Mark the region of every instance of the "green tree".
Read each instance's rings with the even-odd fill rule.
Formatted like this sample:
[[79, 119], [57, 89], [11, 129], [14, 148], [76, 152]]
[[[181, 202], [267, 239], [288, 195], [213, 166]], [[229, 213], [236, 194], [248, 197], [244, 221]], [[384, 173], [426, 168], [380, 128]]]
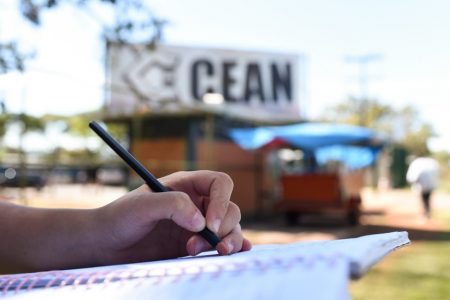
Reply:
[[29, 115], [24, 113], [19, 113], [21, 114], [15, 114], [13, 118], [13, 120], [20, 123], [21, 125], [22, 134], [25, 134], [29, 132], [41, 132], [45, 130], [45, 122], [41, 117], [37, 117]]
[[[152, 46], [162, 39], [163, 29], [167, 21], [155, 16], [150, 8], [141, 0], [16, 0], [19, 11], [26, 21], [35, 26], [40, 26], [45, 11], [56, 9], [63, 4], [71, 4], [92, 16], [93, 4], [99, 3], [112, 9], [112, 13], [115, 17], [111, 25], [103, 21], [101, 25], [103, 29], [103, 37], [107, 40], [128, 43], [134, 43], [138, 42]], [[26, 67], [25, 61], [33, 56], [25, 53], [20, 49], [20, 45], [15, 40], [0, 40], [0, 74], [15, 70], [20, 71], [24, 71]]]
[[381, 103], [374, 99], [368, 99], [350, 98], [346, 101], [338, 104], [326, 110], [322, 118], [325, 121], [337, 122], [367, 127], [384, 134], [392, 141], [404, 146], [411, 154], [421, 156], [430, 154], [427, 144], [428, 139], [436, 135], [431, 125], [422, 121], [416, 108], [412, 106], [407, 106], [400, 109], [395, 109], [389, 105]]
[[427, 144], [428, 140], [436, 135], [431, 124], [422, 121], [419, 113], [415, 107], [411, 106], [407, 106], [396, 111], [396, 116], [392, 122], [391, 126], [394, 128], [394, 140], [398, 142], [405, 147], [408, 152], [416, 156], [427, 156], [431, 154]]
[[19, 48], [17, 42], [11, 41], [0, 41], [0, 74], [15, 70], [23, 72], [25, 68], [24, 64], [27, 59], [32, 55], [23, 53]]
[[0, 116], [0, 139], [2, 139], [5, 134], [6, 134], [8, 126], [8, 123], [10, 123], [11, 116], [10, 115], [6, 113], [2, 113]]
[[20, 126], [20, 134], [24, 135], [30, 132], [41, 132], [45, 130], [46, 123], [44, 119], [40, 117], [36, 117], [23, 113], [18, 114], [10, 113], [4, 113], [0, 114], [0, 138], [3, 138], [7, 131], [9, 127], [14, 124]]
[[[61, 117], [61, 119], [66, 125], [65, 132], [73, 136], [82, 137], [86, 142], [89, 137], [97, 137], [95, 133], [88, 126], [89, 122], [98, 118], [99, 112], [97, 111], [90, 112], [66, 117]], [[78, 158], [81, 161], [96, 163], [99, 163], [100, 156], [98, 155], [99, 151], [90, 149], [87, 142], [82, 150], [72, 151], [63, 151], [68, 158], [69, 156], [72, 162]], [[108, 123], [107, 126], [108, 131], [119, 141], [124, 141], [127, 137], [127, 129], [122, 123]], [[114, 154], [108, 159], [116, 162], [121, 162], [117, 155]], [[102, 142], [100, 147], [109, 150], [108, 146]]]
[[378, 131], [391, 133], [392, 127], [386, 124], [395, 116], [395, 111], [390, 106], [382, 104], [376, 100], [368, 99], [360, 99], [352, 97], [346, 101], [338, 104], [326, 110], [324, 116], [321, 118], [327, 121], [339, 122], [354, 125], [368, 127]]

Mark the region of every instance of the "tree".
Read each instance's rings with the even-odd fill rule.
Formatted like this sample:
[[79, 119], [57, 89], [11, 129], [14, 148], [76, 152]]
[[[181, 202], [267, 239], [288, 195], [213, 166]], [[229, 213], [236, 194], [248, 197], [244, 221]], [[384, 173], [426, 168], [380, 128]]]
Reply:
[[15, 70], [23, 72], [25, 68], [24, 64], [26, 60], [33, 55], [25, 54], [21, 52], [17, 43], [13, 41], [3, 42], [0, 41], [0, 74]]
[[401, 144], [407, 149], [409, 153], [420, 156], [430, 154], [427, 144], [428, 139], [436, 135], [431, 125], [421, 121], [418, 111], [412, 106], [407, 106], [397, 110], [387, 104], [383, 104], [373, 99], [369, 99], [349, 98], [348, 100], [326, 110], [322, 118], [323, 120], [367, 127], [384, 134], [393, 142]]
[[415, 108], [411, 106], [407, 106], [398, 111], [398, 119], [399, 127], [401, 126], [403, 130], [402, 134], [399, 140], [404, 145], [408, 152], [416, 156], [426, 156], [430, 155], [430, 151], [427, 144], [428, 140], [436, 135], [431, 125], [427, 123], [421, 122], [420, 118], [419, 113]]
[[10, 122], [11, 116], [9, 114], [3, 113], [0, 116], [0, 139], [6, 134], [8, 123]]
[[19, 113], [21, 114], [16, 114], [14, 119], [19, 121], [21, 123], [22, 129], [22, 133], [25, 134], [29, 132], [35, 131], [40, 132], [44, 130], [45, 128], [45, 123], [41, 118], [32, 116], [24, 113]]
[[[167, 22], [165, 20], [155, 16], [150, 8], [142, 0], [16, 0], [17, 7], [24, 21], [37, 27], [41, 25], [43, 19], [46, 11], [53, 10], [65, 4], [73, 5], [81, 11], [95, 18], [95, 10], [98, 6], [109, 9], [110, 15], [112, 20], [100, 20], [104, 39], [110, 41], [128, 43], [140, 43], [153, 47], [156, 42], [162, 40], [163, 30]], [[14, 40], [0, 40], [0, 74], [12, 71], [24, 72], [26, 69], [26, 61], [33, 57], [33, 54], [25, 53], [21, 48], [18, 42]], [[37, 118], [32, 118], [25, 114], [12, 115], [3, 113], [0, 117], [0, 139], [4, 134], [11, 123], [23, 122], [22, 129], [24, 134], [30, 131], [37, 130], [43, 130], [46, 122], [45, 117], [40, 120], [44, 123], [39, 123]], [[79, 126], [80, 118], [76, 116], [73, 120], [65, 119], [69, 131], [73, 134], [85, 137], [91, 134], [85, 123]]]
[[7, 131], [9, 127], [15, 124], [20, 126], [20, 130], [22, 135], [26, 134], [29, 132], [41, 132], [45, 130], [45, 122], [42, 118], [36, 117], [23, 113], [17, 114], [4, 112], [0, 116], [0, 138], [2, 138]]
[[390, 106], [379, 103], [377, 100], [355, 98], [351, 97], [345, 102], [340, 103], [326, 110], [323, 119], [330, 121], [340, 122], [353, 125], [368, 127], [378, 131], [390, 133], [392, 128], [386, 125], [395, 115], [395, 111]]
[[[83, 139], [84, 143], [81, 149], [75, 150], [70, 150], [66, 149], [61, 145], [55, 148], [49, 156], [45, 155], [43, 157], [45, 161], [55, 164], [59, 161], [55, 158], [59, 158], [66, 163], [71, 164], [77, 161], [86, 164], [96, 165], [100, 163], [101, 159], [98, 149], [92, 149], [89, 147], [87, 142], [89, 137], [97, 137], [97, 135], [90, 129], [88, 125], [91, 120], [97, 119], [99, 115], [99, 111], [92, 111], [84, 113], [70, 116], [50, 115], [46, 115], [42, 118], [49, 124], [59, 122], [63, 123], [62, 131], [74, 137], [79, 137]], [[118, 140], [124, 142], [127, 138], [127, 127], [120, 123], [109, 123], [107, 127], [109, 132]], [[114, 153], [109, 160], [121, 163], [122, 161]], [[99, 148], [110, 149], [102, 141]]]
[[[45, 11], [56, 8], [64, 3], [75, 5], [82, 11], [89, 12], [92, 8], [92, 3], [99, 3], [111, 7], [116, 18], [112, 23], [112, 25], [102, 24], [104, 37], [106, 40], [120, 42], [134, 43], [139, 42], [153, 47], [156, 42], [160, 41], [163, 37], [163, 30], [167, 22], [166, 20], [156, 17], [148, 6], [142, 0], [36, 0], [17, 0], [20, 12], [24, 19], [35, 26], [40, 26], [42, 17]], [[24, 71], [26, 66], [25, 61], [33, 56], [22, 52], [16, 41], [0, 41], [0, 74], [15, 70]]]

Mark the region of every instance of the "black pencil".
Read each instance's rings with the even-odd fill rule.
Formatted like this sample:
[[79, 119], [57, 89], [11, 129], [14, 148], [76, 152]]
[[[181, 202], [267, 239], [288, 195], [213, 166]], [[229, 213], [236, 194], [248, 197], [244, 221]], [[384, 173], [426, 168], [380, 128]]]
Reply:
[[[165, 192], [169, 191], [166, 187], [159, 182], [156, 177], [152, 174], [135, 158], [122, 146], [105, 130], [95, 121], [91, 121], [88, 126], [120, 157], [139, 175], [154, 192]], [[220, 241], [220, 239], [211, 231], [206, 227], [198, 233], [212, 246], [215, 248]]]

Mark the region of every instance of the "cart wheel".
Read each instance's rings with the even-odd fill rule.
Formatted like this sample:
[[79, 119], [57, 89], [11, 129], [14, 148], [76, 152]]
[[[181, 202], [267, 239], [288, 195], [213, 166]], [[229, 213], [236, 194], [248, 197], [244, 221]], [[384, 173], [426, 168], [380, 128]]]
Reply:
[[359, 209], [352, 209], [354, 210], [350, 210], [347, 215], [347, 219], [350, 225], [353, 226], [359, 225], [360, 217], [360, 213]]
[[285, 216], [286, 218], [287, 223], [289, 226], [293, 226], [298, 224], [299, 219], [300, 215], [300, 213], [296, 212], [286, 212]]

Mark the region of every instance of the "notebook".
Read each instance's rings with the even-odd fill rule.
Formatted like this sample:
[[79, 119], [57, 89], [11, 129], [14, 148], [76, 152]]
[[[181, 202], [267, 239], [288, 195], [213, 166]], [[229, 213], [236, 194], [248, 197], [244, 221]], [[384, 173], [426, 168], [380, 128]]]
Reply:
[[362, 277], [367, 270], [396, 248], [410, 243], [407, 232], [391, 232], [348, 239], [308, 242], [274, 245], [256, 245], [251, 251], [239, 253], [228, 256], [219, 256], [211, 251], [195, 257], [186, 257], [169, 260], [89, 268], [31, 273], [0, 276], [0, 296], [6, 299], [192, 299], [288, 299], [296, 298], [311, 299], [350, 299], [348, 288], [349, 279]]

